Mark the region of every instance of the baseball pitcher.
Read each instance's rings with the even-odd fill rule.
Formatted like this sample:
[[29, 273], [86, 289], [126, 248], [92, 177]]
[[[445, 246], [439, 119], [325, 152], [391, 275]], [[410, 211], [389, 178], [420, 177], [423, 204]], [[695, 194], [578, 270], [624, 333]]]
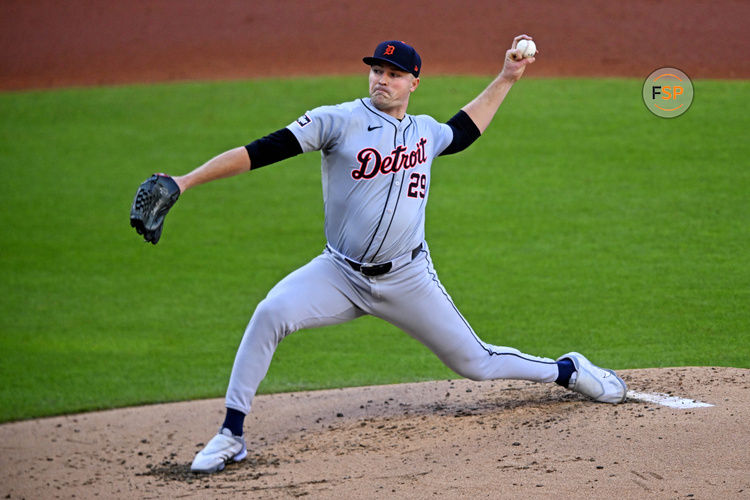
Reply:
[[519, 35], [506, 52], [502, 70], [486, 89], [443, 124], [428, 116], [407, 114], [410, 95], [419, 88], [422, 63], [416, 49], [400, 41], [383, 41], [364, 62], [369, 66], [369, 97], [309, 110], [288, 126], [244, 146], [227, 151], [184, 176], [155, 175], [140, 185], [131, 210], [131, 224], [147, 241], [157, 244], [162, 233], [164, 218], [181, 193], [200, 184], [246, 172], [310, 151], [320, 151], [327, 245], [318, 256], [280, 281], [256, 307], [237, 352], [226, 394], [226, 417], [218, 432], [196, 456], [190, 469], [207, 474], [221, 470], [229, 460], [240, 461], [248, 454], [242, 432], [244, 419], [281, 339], [299, 329], [338, 324], [369, 314], [384, 319], [420, 341], [457, 374], [474, 380], [517, 379], [559, 384], [601, 402], [618, 403], [626, 398], [626, 384], [613, 371], [597, 367], [576, 351], [555, 359], [527, 355], [513, 348], [492, 345], [482, 341], [459, 311], [438, 278], [425, 237], [425, 208], [430, 193], [432, 164], [439, 156], [458, 153], [476, 141], [489, 125], [511, 87], [536, 58], [516, 46], [531, 36]]

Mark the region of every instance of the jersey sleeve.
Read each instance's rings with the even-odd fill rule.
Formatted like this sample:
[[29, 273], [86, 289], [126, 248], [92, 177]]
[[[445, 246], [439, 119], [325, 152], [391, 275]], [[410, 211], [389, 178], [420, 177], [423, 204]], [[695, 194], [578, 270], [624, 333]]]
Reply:
[[251, 170], [275, 163], [302, 153], [302, 150], [296, 138], [286, 127], [257, 140], [245, 146], [251, 161]]
[[473, 121], [465, 111], [461, 110], [445, 124], [453, 130], [453, 138], [450, 144], [440, 155], [446, 155], [456, 153], [462, 151], [472, 144], [477, 139], [481, 136], [481, 132]]
[[435, 157], [439, 156], [450, 145], [453, 140], [453, 129], [447, 124], [438, 122], [438, 121], [431, 117], [426, 115], [421, 116], [426, 119], [433, 139], [434, 149], [433, 149]]
[[344, 121], [342, 115], [342, 111], [336, 106], [323, 106], [307, 112], [295, 121], [288, 125], [287, 128], [296, 138], [303, 152], [328, 149], [337, 143], [340, 136]]

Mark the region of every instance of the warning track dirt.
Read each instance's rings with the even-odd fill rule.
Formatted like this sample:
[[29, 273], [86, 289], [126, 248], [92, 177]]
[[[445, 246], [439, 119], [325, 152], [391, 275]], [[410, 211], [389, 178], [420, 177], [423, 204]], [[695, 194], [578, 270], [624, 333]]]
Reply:
[[362, 59], [378, 42], [398, 35], [418, 49], [424, 61], [423, 75], [450, 74], [496, 75], [505, 50], [515, 34], [528, 33], [534, 37], [540, 49], [539, 63], [530, 67], [523, 78], [559, 76], [615, 76], [645, 79], [654, 69], [669, 65], [679, 68], [693, 78], [750, 78], [750, 42], [745, 21], [750, 18], [750, 2], [734, 0], [662, 2], [631, 0], [624, 6], [617, 2], [561, 0], [535, 3], [533, 8], [526, 9], [493, 0], [474, 0], [469, 4], [446, 0], [401, 2], [386, 24], [373, 22], [373, 6], [365, 2], [298, 1], [272, 2], [165, 0], [153, 2], [70, 0], [63, 2], [48, 0], [5, 0], [0, 3], [0, 89], [11, 89], [184, 80], [214, 80], [307, 75], [354, 74], [362, 72]]

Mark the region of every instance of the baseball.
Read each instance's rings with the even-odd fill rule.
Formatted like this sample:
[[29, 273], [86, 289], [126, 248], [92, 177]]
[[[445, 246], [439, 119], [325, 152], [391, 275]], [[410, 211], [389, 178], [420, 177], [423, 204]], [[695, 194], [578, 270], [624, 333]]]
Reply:
[[517, 44], [517, 49], [521, 51], [522, 57], [527, 58], [534, 57], [536, 50], [536, 43], [532, 40], [522, 39]]

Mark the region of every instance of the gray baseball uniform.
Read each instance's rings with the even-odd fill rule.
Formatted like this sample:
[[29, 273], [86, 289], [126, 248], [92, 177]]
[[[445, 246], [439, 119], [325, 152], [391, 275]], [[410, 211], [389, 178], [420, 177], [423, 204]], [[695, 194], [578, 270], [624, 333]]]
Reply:
[[[459, 375], [476, 380], [508, 378], [557, 383], [598, 401], [616, 404], [625, 400], [627, 385], [611, 370], [598, 368], [576, 351], [555, 360], [526, 355], [513, 348], [493, 346], [480, 340], [460, 313], [439, 280], [425, 240], [425, 207], [429, 195], [431, 163], [437, 156], [459, 152], [469, 146], [487, 126], [510, 88], [533, 58], [520, 60], [515, 43], [530, 36], [518, 35], [507, 52], [502, 72], [486, 89], [443, 125], [429, 116], [406, 114], [409, 97], [419, 84], [421, 58], [413, 47], [395, 39], [379, 43], [372, 56], [362, 60], [371, 67], [369, 75], [370, 98], [314, 109], [286, 127], [245, 146], [247, 158], [239, 148], [227, 151], [185, 176], [174, 179], [181, 189], [267, 165], [304, 152], [320, 151], [327, 245], [321, 254], [280, 281], [258, 305], [248, 325], [236, 356], [226, 396], [226, 417], [219, 432], [196, 455], [190, 467], [193, 472], [210, 473], [222, 470], [227, 462], [243, 460], [247, 455], [243, 426], [259, 384], [265, 376], [277, 346], [285, 336], [299, 329], [342, 323], [367, 314], [384, 319], [418, 339]], [[152, 195], [162, 204], [162, 193]]]
[[323, 253], [279, 282], [258, 306], [246, 330], [235, 359], [226, 398], [226, 407], [248, 413], [258, 386], [266, 373], [277, 345], [285, 336], [299, 329], [342, 323], [367, 314], [381, 318], [400, 328], [428, 347], [449, 367], [462, 376], [476, 380], [507, 378], [551, 382], [559, 375], [555, 360], [527, 355], [515, 349], [491, 345], [481, 341], [458, 310], [439, 280], [424, 239], [425, 208], [429, 193], [431, 162], [450, 146], [454, 138], [453, 128], [425, 115], [407, 115], [400, 121], [376, 109], [368, 98], [312, 110], [287, 127], [296, 139], [303, 152], [320, 151], [327, 245]]

